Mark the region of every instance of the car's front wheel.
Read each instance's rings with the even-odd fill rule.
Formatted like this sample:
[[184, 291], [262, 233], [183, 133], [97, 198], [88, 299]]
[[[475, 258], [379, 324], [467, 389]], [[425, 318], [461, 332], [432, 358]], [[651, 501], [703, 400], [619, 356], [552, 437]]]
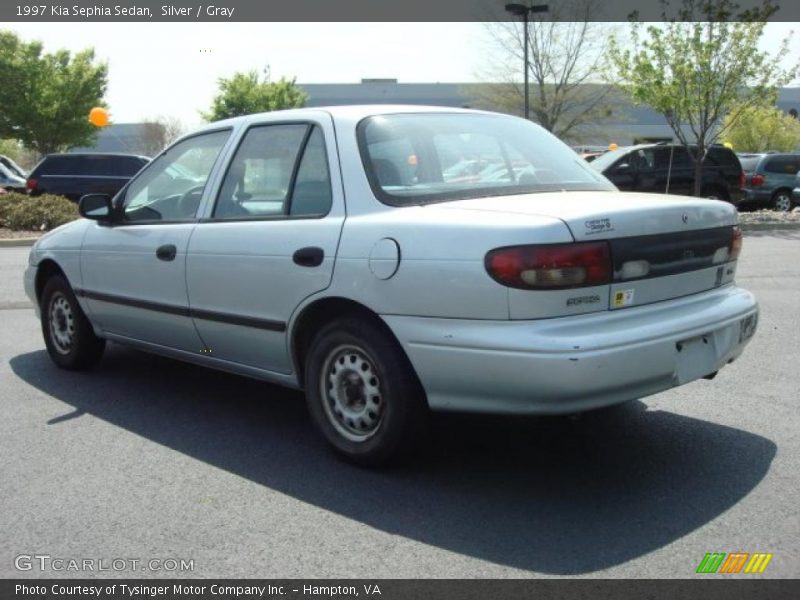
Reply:
[[347, 318], [332, 322], [321, 330], [312, 342], [306, 361], [305, 382], [309, 410], [318, 428], [337, 451], [353, 462], [366, 465], [379, 465], [400, 457], [419, 445], [425, 439], [428, 411], [423, 390], [408, 360], [396, 340], [379, 325], [367, 319]]
[[42, 331], [47, 349], [51, 358], [59, 367], [72, 370], [79, 370], [89, 368], [98, 362], [102, 356], [105, 346], [105, 341], [95, 335], [91, 325], [82, 310], [68, 282], [61, 275], [55, 275], [47, 281], [42, 292], [40, 306]]

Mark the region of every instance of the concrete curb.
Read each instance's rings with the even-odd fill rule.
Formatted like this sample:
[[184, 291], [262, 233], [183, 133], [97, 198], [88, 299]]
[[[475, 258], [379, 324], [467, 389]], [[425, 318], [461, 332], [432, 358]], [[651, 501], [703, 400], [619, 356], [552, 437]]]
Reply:
[[5, 247], [20, 247], [31, 246], [40, 238], [12, 238], [10, 239], [0, 239], [0, 248]]

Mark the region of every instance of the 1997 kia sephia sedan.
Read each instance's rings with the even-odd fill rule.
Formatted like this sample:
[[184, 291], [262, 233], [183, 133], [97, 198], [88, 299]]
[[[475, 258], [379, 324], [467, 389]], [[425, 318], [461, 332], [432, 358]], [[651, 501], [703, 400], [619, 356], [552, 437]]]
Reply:
[[173, 144], [141, 171], [115, 198], [93, 194], [80, 199], [81, 219], [42, 237], [31, 250], [24, 286], [39, 310], [46, 347], [57, 365], [69, 369], [89, 368], [100, 359], [106, 340], [306, 390], [311, 417], [330, 443], [351, 460], [374, 465], [396, 456], [420, 441], [429, 409], [507, 413], [568, 413], [620, 403], [712, 375], [740, 354], [755, 331], [758, 307], [753, 296], [733, 283], [742, 241], [734, 208], [722, 201], [619, 192], [567, 146], [536, 125], [514, 117], [475, 111], [420, 107], [349, 107], [263, 113], [213, 123]]

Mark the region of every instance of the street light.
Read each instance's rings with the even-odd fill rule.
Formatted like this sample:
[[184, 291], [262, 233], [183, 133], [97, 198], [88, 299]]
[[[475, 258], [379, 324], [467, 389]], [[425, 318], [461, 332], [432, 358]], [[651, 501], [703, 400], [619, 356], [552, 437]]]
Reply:
[[529, 44], [528, 39], [528, 23], [530, 14], [546, 12], [549, 10], [548, 5], [532, 5], [517, 3], [510, 3], [505, 5], [505, 10], [515, 16], [523, 18], [524, 30], [524, 116], [527, 121], [529, 118], [529, 69], [528, 48]]

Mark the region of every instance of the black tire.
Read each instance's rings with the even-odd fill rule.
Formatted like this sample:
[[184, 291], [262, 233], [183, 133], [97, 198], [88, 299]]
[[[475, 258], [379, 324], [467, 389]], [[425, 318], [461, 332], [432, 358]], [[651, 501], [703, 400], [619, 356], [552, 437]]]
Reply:
[[91, 325], [86, 317], [66, 279], [60, 275], [54, 275], [47, 280], [42, 293], [40, 306], [42, 331], [48, 353], [55, 364], [61, 368], [72, 370], [84, 370], [93, 366], [101, 359], [105, 346], [105, 341], [95, 335]]
[[312, 342], [306, 359], [305, 374], [306, 395], [309, 411], [317, 427], [337, 452], [354, 463], [367, 466], [383, 465], [407, 456], [427, 439], [429, 413], [424, 391], [407, 357], [395, 339], [378, 324], [366, 318], [347, 317], [333, 321], [320, 330]]
[[793, 204], [792, 199], [792, 194], [791, 190], [785, 189], [780, 189], [775, 191], [771, 199], [771, 206], [774, 211], [787, 212], [791, 210]]

